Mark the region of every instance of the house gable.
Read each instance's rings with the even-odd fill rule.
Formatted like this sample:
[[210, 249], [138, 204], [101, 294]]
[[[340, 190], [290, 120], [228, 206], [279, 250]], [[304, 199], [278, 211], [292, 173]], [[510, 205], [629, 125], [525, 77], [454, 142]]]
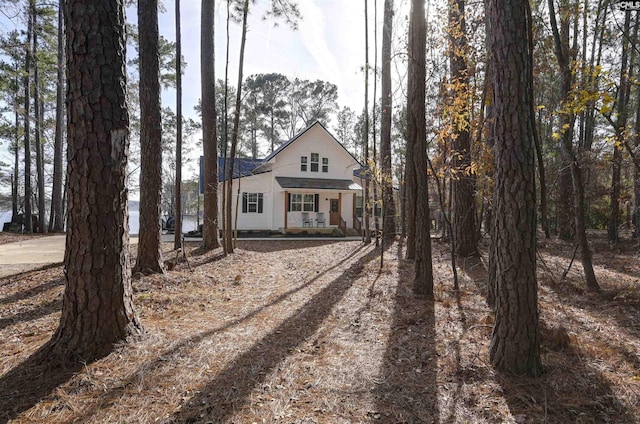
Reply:
[[264, 164], [257, 167], [253, 172], [259, 172], [270, 170], [274, 173], [274, 177], [282, 176], [298, 178], [333, 179], [353, 179], [353, 170], [361, 167], [356, 158], [343, 147], [320, 122], [316, 121], [296, 136], [282, 145], [264, 160]]

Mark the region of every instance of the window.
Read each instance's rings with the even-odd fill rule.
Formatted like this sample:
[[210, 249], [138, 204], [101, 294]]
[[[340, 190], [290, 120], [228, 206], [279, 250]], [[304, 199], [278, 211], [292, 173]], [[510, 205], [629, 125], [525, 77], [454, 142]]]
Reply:
[[355, 207], [356, 211], [356, 217], [361, 218], [363, 214], [363, 197], [361, 196], [357, 196], [356, 199], [356, 203]]
[[290, 196], [290, 200], [289, 211], [300, 211], [311, 212], [316, 211], [316, 195], [312, 194], [308, 194], [292, 193]]
[[318, 172], [319, 170], [319, 154], [317, 153], [311, 153], [311, 172]]
[[329, 164], [328, 158], [324, 158], [323, 156], [322, 161], [322, 171], [323, 173], [327, 173], [328, 171], [328, 162]]
[[307, 170], [307, 156], [301, 156], [301, 170], [302, 172], [306, 172]]
[[263, 193], [248, 193], [242, 192], [242, 213], [263, 213]]

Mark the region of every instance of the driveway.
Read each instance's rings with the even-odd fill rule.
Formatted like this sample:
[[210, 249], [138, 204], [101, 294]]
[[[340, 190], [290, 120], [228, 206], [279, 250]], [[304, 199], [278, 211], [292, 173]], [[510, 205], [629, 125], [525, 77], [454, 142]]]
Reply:
[[[63, 234], [30, 239], [22, 241], [0, 245], [0, 265], [31, 264], [35, 265], [42, 264], [58, 263], [63, 261], [64, 255], [66, 236]], [[134, 245], [138, 243], [137, 235], [130, 237], [130, 244]]]

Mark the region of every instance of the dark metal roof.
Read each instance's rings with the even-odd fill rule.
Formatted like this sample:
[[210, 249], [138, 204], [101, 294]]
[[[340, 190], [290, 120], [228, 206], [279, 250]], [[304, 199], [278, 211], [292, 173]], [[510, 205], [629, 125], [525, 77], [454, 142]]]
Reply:
[[[234, 167], [233, 178], [243, 177], [247, 176], [252, 175], [254, 169], [264, 161], [264, 159], [236, 158], [234, 160]], [[224, 173], [224, 158], [218, 157], [218, 181], [222, 181], [226, 180]], [[226, 176], [229, 175], [231, 160], [227, 158]]]
[[361, 190], [362, 188], [360, 185], [351, 180], [330, 179], [312, 178], [275, 177], [275, 179], [283, 189], [288, 189], [295, 188], [299, 189], [330, 190]]

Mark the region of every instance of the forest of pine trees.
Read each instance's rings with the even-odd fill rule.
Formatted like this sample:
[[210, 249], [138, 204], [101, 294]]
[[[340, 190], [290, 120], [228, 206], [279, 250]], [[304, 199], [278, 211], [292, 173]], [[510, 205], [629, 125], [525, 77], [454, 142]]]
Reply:
[[[158, 24], [159, 3], [154, 0], [138, 0], [137, 25], [125, 24], [125, 1], [63, 0], [58, 4], [37, 0], [5, 1], [19, 29], [0, 32], [0, 146], [5, 152], [0, 163], [0, 209], [12, 210], [4, 230], [40, 233], [67, 231], [65, 289], [60, 326], [50, 344], [51, 351], [92, 360], [107, 354], [117, 343], [143, 331], [132, 301], [127, 224], [127, 200], [130, 193], [140, 194], [139, 250], [132, 271], [147, 274], [165, 272], [161, 248], [161, 219], [197, 208], [204, 211], [202, 251], [221, 248], [226, 256], [235, 252], [231, 186], [218, 190], [218, 158], [264, 157], [313, 121], [322, 121], [360, 162], [366, 178], [364, 218], [363, 244], [383, 235], [381, 251], [399, 235], [406, 242], [406, 259], [414, 263], [413, 292], [422, 300], [433, 302], [432, 225], [451, 249], [452, 263], [479, 255], [481, 240], [486, 242], [489, 260], [486, 299], [496, 315], [488, 361], [498, 370], [538, 377], [541, 373], [535, 246], [539, 240], [557, 238], [574, 243], [582, 264], [585, 290], [598, 294], [600, 287], [593, 266], [589, 230], [606, 230], [609, 244], [640, 237], [640, 15], [608, 1], [513, 1], [507, 9], [501, 1], [467, 2], [460, 0], [433, 3], [411, 0], [408, 16], [398, 16], [395, 0], [362, 2], [368, 18], [361, 72], [365, 95], [361, 112], [341, 104], [336, 83], [271, 72], [244, 75], [245, 45], [254, 42], [248, 29], [258, 17], [253, 0], [201, 1], [200, 99], [192, 119], [184, 111], [179, 94], [176, 106], [162, 104], [161, 91], [181, 90], [183, 67], [181, 48], [179, 1], [175, 1], [177, 41], [166, 41]], [[306, 22], [295, 0], [265, 1], [264, 15], [294, 31]], [[204, 156], [204, 194], [200, 196], [195, 179], [182, 171]], [[237, 57], [236, 76], [228, 73], [230, 57]], [[383, 210], [381, 223], [371, 215], [373, 206]], [[229, 30], [238, 31], [239, 44], [230, 43]], [[216, 33], [226, 33], [226, 44], [216, 44]], [[216, 16], [226, 16], [225, 26], [214, 26]], [[125, 44], [136, 54], [125, 55]]]

